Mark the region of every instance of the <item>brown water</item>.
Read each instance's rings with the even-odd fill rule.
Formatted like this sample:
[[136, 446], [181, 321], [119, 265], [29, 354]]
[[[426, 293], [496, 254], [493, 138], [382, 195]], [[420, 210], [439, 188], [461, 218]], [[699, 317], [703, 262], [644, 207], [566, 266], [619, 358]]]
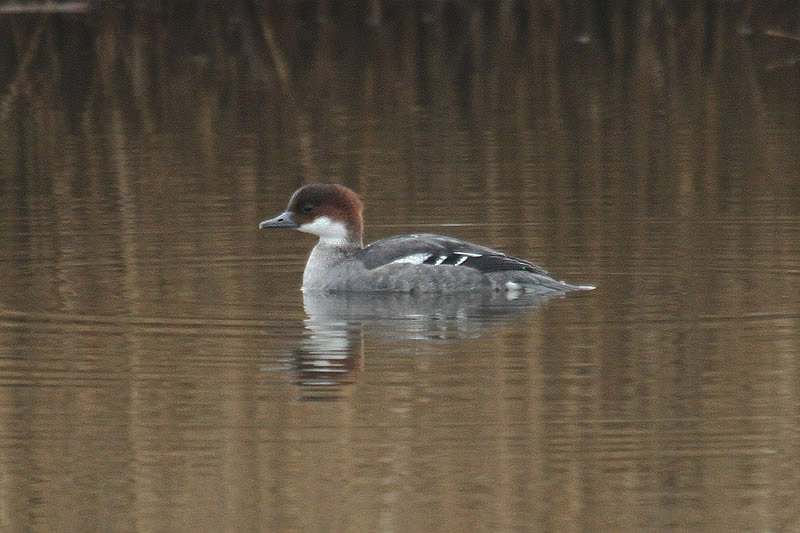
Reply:
[[[66, 15], [3, 15], [0, 82], [0, 531], [799, 531], [800, 521], [800, 78], [795, 60], [800, 47], [770, 8], [724, 3], [674, 10], [670, 3], [603, 10], [501, 3], [470, 11], [463, 5], [373, 3], [369, 9], [276, 3], [263, 8], [237, 3], [222, 8], [104, 11]], [[367, 206], [367, 240], [412, 230], [446, 233], [495, 247], [544, 265], [559, 279], [597, 284], [598, 290], [545, 301], [501, 297], [305, 296], [298, 289], [312, 237], [294, 232], [258, 232], [257, 222], [280, 212], [297, 185], [318, 180], [342, 182], [361, 192]]]

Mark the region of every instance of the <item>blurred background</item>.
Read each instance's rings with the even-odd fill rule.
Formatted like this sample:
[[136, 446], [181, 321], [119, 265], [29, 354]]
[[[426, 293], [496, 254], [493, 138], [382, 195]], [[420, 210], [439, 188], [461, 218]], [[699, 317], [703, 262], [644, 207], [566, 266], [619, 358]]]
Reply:
[[[0, 531], [800, 531], [800, 283], [800, 4], [785, 2], [322, 1], [0, 2], [0, 429]], [[598, 285], [597, 291], [544, 302], [478, 298], [310, 300], [299, 292], [303, 266], [314, 239], [296, 232], [258, 232], [257, 223], [282, 211], [295, 187], [315, 181], [340, 182], [358, 191], [366, 204], [366, 241], [412, 230], [450, 234], [533, 260], [564, 280]]]

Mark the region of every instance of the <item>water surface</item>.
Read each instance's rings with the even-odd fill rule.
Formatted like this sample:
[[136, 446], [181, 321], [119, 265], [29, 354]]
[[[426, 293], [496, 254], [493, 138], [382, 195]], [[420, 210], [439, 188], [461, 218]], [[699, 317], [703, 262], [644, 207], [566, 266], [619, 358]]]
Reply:
[[[67, 15], [3, 15], [0, 26], [14, 38], [2, 45], [0, 132], [0, 531], [792, 531], [800, 528], [800, 403], [798, 391], [800, 332], [800, 93], [793, 41], [767, 8], [730, 5], [588, 9], [503, 3], [477, 8], [446, 4], [441, 9], [374, 2], [368, 12], [292, 3], [189, 10], [103, 10]], [[598, 285], [598, 290], [544, 300], [498, 296], [304, 296], [299, 289], [305, 259], [314, 239], [298, 232], [258, 232], [257, 223], [282, 211], [296, 186], [313, 181], [338, 181], [360, 191], [366, 204], [366, 241], [409, 231], [438, 232], [472, 240], [542, 264], [561, 280]]]

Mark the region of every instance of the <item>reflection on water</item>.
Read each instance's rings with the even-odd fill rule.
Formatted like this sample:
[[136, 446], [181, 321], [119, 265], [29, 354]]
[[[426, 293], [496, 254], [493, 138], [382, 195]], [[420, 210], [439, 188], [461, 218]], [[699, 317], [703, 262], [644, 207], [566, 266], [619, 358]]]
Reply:
[[303, 397], [307, 399], [336, 399], [342, 386], [356, 382], [364, 364], [364, 336], [369, 335], [372, 340], [378, 340], [395, 354], [406, 341], [433, 342], [451, 339], [474, 338], [491, 334], [490, 327], [497, 327], [521, 313], [537, 308], [549, 299], [565, 295], [542, 295], [483, 292], [456, 294], [394, 294], [304, 292], [303, 303], [307, 317], [304, 322], [308, 337], [295, 353], [292, 366], [296, 376], [296, 382], [303, 390]]
[[[88, 4], [83, 14], [15, 14], [4, 4], [0, 26], [0, 126], [0, 531], [799, 531], [800, 487], [800, 283], [800, 79], [797, 75], [797, 4], [789, 2], [509, 2], [309, 2], [230, 3]], [[393, 297], [304, 299], [298, 289], [312, 237], [259, 234], [257, 221], [284, 208], [287, 194], [310, 181], [339, 181], [358, 191], [366, 203], [367, 240], [410, 231], [445, 233], [532, 260], [569, 280], [590, 280], [599, 290], [547, 301]]]
[[413, 294], [395, 293], [383, 294], [361, 293], [331, 293], [307, 292], [303, 293], [304, 308], [308, 316], [306, 326], [312, 331], [335, 327], [341, 323], [354, 323], [377, 332], [384, 330], [405, 339], [431, 340], [477, 336], [490, 325], [496, 326], [509, 318], [538, 307], [551, 298], [564, 298], [564, 294], [537, 295], [533, 294], [477, 291], [472, 293], [440, 294]]

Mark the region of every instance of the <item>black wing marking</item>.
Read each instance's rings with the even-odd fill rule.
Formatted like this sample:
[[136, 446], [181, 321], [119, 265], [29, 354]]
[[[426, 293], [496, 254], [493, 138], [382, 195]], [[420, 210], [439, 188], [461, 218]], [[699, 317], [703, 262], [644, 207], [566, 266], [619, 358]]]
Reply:
[[528, 261], [506, 255], [496, 250], [445, 236], [430, 234], [411, 235], [391, 237], [377, 241], [364, 248], [360, 253], [360, 257], [367, 269], [371, 270], [390, 263], [401, 263], [422, 264], [435, 266], [442, 265], [470, 267], [484, 273], [504, 271], [524, 271], [546, 275], [546, 270]]
[[506, 255], [501, 253], [496, 253], [467, 258], [461, 265], [476, 269], [484, 273], [504, 271], [525, 271], [539, 274], [546, 275], [547, 271], [539, 266], [524, 260]]

